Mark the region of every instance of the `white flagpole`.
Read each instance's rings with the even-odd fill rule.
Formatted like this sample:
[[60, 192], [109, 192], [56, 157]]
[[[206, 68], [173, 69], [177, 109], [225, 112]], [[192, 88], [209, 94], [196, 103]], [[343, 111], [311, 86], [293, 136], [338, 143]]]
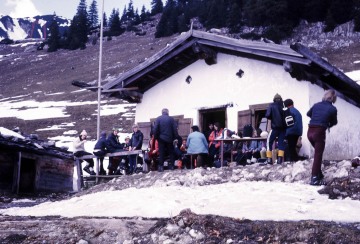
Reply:
[[102, 58], [103, 40], [103, 24], [104, 6], [104, 0], [102, 0], [101, 13], [101, 19], [100, 24], [101, 22], [100, 29], [100, 42], [99, 61], [99, 66], [98, 85], [98, 104], [97, 123], [97, 139], [101, 138], [100, 137], [100, 121], [101, 95], [101, 86], [102, 68]]

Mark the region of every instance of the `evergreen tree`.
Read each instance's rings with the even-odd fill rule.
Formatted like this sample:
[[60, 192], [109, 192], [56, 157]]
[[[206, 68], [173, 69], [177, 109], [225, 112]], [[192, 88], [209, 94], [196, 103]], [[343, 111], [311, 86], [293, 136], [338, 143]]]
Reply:
[[122, 22], [120, 23], [124, 23], [128, 20], [127, 17], [127, 10], [125, 5], [123, 11], [120, 21]]
[[331, 2], [328, 13], [330, 13], [334, 20], [335, 24], [342, 24], [346, 22], [351, 20], [353, 17], [351, 14], [354, 7], [353, 1], [349, 0], [348, 1], [340, 0], [331, 0]]
[[95, 0], [93, 0], [89, 8], [89, 24], [90, 28], [93, 28], [98, 26], [99, 19], [97, 5], [97, 1]]
[[140, 18], [141, 22], [142, 22], [146, 21], [150, 19], [150, 14], [146, 9], [144, 5], [143, 4], [141, 11]]
[[309, 21], [310, 22], [324, 21], [326, 17], [328, 11], [329, 5], [328, 0], [308, 0], [306, 1], [305, 1], [303, 13], [303, 18]]
[[205, 25], [207, 29], [214, 28], [220, 28], [225, 26], [226, 22], [226, 8], [225, 1], [223, 0], [211, 0], [210, 3], [210, 5], [208, 7], [208, 15], [206, 19]]
[[151, 15], [157, 15], [155, 14], [161, 13], [163, 12], [163, 8], [164, 8], [162, 0], [152, 0], [151, 5]]
[[88, 19], [86, 7], [86, 0], [80, 0], [80, 2], [78, 6], [76, 15], [74, 16], [70, 26], [69, 35], [69, 49], [74, 50], [79, 48], [82, 49], [86, 48], [86, 43], [88, 40], [89, 27], [88, 24]]
[[57, 22], [55, 19], [55, 15], [50, 25], [50, 34], [47, 41], [48, 45], [48, 52], [53, 52], [57, 51], [60, 46], [60, 38], [59, 27]]
[[161, 37], [170, 36], [173, 34], [178, 32], [178, 27], [177, 18], [178, 14], [177, 13], [176, 4], [175, 0], [167, 0], [167, 2], [164, 8], [163, 13], [159, 22], [156, 29], [155, 36], [157, 38]]
[[103, 14], [103, 26], [106, 27], [108, 26], [107, 17], [105, 11]]
[[354, 16], [354, 31], [356, 32], [360, 32], [360, 1], [358, 1], [354, 0], [354, 12], [353, 10], [354, 14], [353, 14]]
[[121, 35], [123, 32], [120, 21], [119, 12], [118, 10], [113, 9], [111, 14], [109, 20], [110, 31], [111, 35], [116, 36]]
[[238, 32], [241, 24], [242, 14], [242, 5], [241, 7], [242, 1], [234, 0], [232, 0], [230, 3], [231, 5], [229, 13], [229, 16], [227, 20], [227, 25], [229, 28], [230, 32], [235, 33], [233, 32]]
[[135, 17], [135, 13], [133, 5], [133, 1], [131, 0], [130, 1], [128, 5], [127, 11], [126, 12], [127, 20], [133, 20]]

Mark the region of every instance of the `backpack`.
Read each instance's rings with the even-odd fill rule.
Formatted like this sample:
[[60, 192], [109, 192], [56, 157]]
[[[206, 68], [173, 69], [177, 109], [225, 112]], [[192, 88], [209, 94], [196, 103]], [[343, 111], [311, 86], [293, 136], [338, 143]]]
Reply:
[[285, 106], [283, 102], [283, 115], [284, 123], [286, 127], [290, 127], [294, 125], [295, 121], [295, 120], [291, 112], [290, 113], [290, 109]]

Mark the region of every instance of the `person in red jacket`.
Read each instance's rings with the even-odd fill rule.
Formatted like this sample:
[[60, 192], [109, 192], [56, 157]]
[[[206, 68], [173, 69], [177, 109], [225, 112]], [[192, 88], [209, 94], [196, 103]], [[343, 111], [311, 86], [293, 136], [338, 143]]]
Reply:
[[215, 140], [222, 137], [223, 130], [219, 122], [215, 122], [214, 125], [214, 131], [212, 132], [211, 133], [208, 139], [209, 139], [209, 156], [208, 163], [210, 167], [213, 166], [214, 161], [215, 157], [218, 157], [221, 144], [221, 142]]

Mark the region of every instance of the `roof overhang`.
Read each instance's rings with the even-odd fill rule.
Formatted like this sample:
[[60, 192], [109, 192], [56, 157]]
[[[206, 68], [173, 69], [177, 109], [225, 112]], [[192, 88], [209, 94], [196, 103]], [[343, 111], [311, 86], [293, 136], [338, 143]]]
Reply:
[[284, 69], [294, 78], [298, 80], [307, 80], [326, 89], [332, 88], [338, 91], [339, 95], [347, 101], [359, 107], [360, 107], [360, 86], [332, 65], [299, 43], [289, 46], [260, 42], [236, 39], [205, 32], [192, 30], [181, 35], [172, 43], [142, 63], [130, 70], [122, 74], [117, 78], [102, 86], [102, 92], [111, 97], [114, 97], [137, 103], [141, 102], [142, 96], [146, 91], [181, 70], [195, 62], [202, 59], [209, 65], [214, 65], [217, 61], [217, 53], [224, 53], [256, 59], [283, 65]]

